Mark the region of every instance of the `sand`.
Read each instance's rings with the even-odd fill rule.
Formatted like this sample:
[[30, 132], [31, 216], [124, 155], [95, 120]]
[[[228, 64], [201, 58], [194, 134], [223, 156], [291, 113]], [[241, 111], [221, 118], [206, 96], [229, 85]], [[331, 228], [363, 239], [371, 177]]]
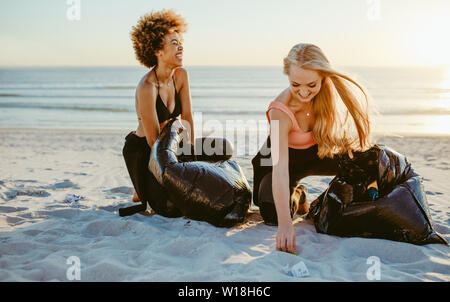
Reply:
[[[0, 281], [70, 281], [74, 262], [67, 262], [69, 257], [76, 256], [80, 261], [80, 281], [343, 281], [369, 281], [366, 273], [374, 268], [368, 257], [375, 256], [380, 260], [379, 281], [450, 281], [450, 247], [437, 244], [422, 246], [380, 239], [344, 238], [316, 233], [313, 224], [299, 216], [295, 218], [298, 256], [275, 250], [276, 227], [264, 225], [256, 207], [251, 207], [251, 213], [245, 222], [230, 229], [215, 227], [207, 223], [181, 218], [167, 218], [157, 215], [136, 215], [129, 217], [118, 217], [118, 208], [133, 204], [131, 200], [133, 189], [121, 154], [126, 131], [93, 131], [0, 129]], [[415, 169], [423, 178], [432, 217], [436, 229], [450, 242], [450, 137], [382, 137], [376, 142], [385, 144], [406, 155]], [[301, 181], [309, 188], [309, 202], [318, 196], [327, 186], [332, 177], [312, 176]], [[310, 273], [308, 277], [299, 278], [288, 276], [282, 268], [287, 265], [291, 266], [301, 261], [305, 263]], [[251, 156], [235, 157], [252, 184]], [[66, 194], [82, 195], [82, 200], [70, 203], [65, 201]]]

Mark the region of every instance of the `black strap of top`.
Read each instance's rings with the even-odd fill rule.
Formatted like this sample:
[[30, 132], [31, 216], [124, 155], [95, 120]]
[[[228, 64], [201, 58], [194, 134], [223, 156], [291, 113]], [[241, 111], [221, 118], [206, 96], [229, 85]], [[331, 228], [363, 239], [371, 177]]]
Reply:
[[175, 91], [175, 95], [177, 95], [176, 82], [175, 84], [174, 74], [172, 77]]
[[157, 82], [158, 96], [159, 94], [159, 81], [157, 76], [156, 69], [153, 69]]
[[[160, 86], [158, 77], [157, 76], [156, 69], [153, 69], [157, 82], [158, 94], [159, 96], [159, 86]], [[173, 74], [172, 78], [174, 86], [175, 92], [176, 95], [177, 93], [176, 85], [175, 81], [174, 76]]]

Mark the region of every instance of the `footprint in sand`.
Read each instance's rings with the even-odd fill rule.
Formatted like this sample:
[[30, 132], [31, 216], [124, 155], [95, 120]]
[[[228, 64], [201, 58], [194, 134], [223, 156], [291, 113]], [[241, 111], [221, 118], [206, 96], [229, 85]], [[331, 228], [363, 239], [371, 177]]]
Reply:
[[426, 191], [426, 194], [433, 195], [443, 195], [443, 193], [442, 192], [438, 192]]
[[22, 233], [29, 236], [35, 236], [43, 232], [39, 230], [25, 230], [27, 231], [23, 231]]
[[20, 212], [28, 209], [29, 208], [21, 207], [16, 207], [4, 206], [0, 206], [0, 213], [7, 213]]
[[10, 239], [10, 237], [0, 237], [0, 243], [7, 243]]
[[442, 234], [448, 234], [450, 232], [450, 228], [448, 226], [439, 224], [434, 224], [434, 227], [436, 231]]
[[88, 224], [86, 226], [82, 231], [83, 236], [87, 237], [108, 236], [119, 236], [129, 231], [131, 224], [125, 221], [120, 221], [120, 220], [113, 223], [109, 223], [106, 221], [95, 221]]
[[87, 173], [79, 172], [64, 172], [64, 174], [68, 174], [77, 175], [84, 176], [88, 175]]
[[29, 221], [37, 218], [35, 212], [27, 212], [29, 213], [20, 214], [17, 216], [24, 218], [24, 219], [28, 219]]
[[15, 189], [9, 191], [5, 193], [7, 200], [15, 199], [18, 196], [26, 196], [43, 197], [47, 197], [51, 195], [51, 194], [46, 191], [41, 189], [32, 188], [30, 189], [15, 190]]
[[438, 158], [427, 156], [425, 156], [425, 159], [428, 161], [434, 161]]
[[79, 215], [80, 213], [78, 209], [74, 208], [68, 208], [70, 209], [50, 210], [46, 210], [38, 211], [36, 216], [43, 217], [53, 217], [67, 219], [71, 219]]
[[108, 190], [104, 190], [104, 192], [115, 193], [119, 193], [126, 194], [130, 195], [134, 193], [134, 189], [131, 187], [123, 186], [118, 187], [112, 188]]
[[10, 226], [14, 226], [22, 223], [25, 222], [25, 219], [20, 217], [13, 217], [10, 216], [6, 217], [7, 222]]
[[107, 211], [113, 213], [119, 209], [117, 208], [121, 208], [120, 207], [119, 205], [111, 205], [107, 206], [101, 206], [97, 208], [100, 210], [102, 210]]
[[70, 180], [66, 179], [64, 181], [56, 183], [53, 185], [44, 187], [44, 188], [49, 189], [55, 190], [58, 189], [65, 189], [67, 188], [80, 189], [77, 185], [71, 182]]
[[14, 182], [18, 182], [33, 183], [37, 183], [37, 180], [17, 180]]

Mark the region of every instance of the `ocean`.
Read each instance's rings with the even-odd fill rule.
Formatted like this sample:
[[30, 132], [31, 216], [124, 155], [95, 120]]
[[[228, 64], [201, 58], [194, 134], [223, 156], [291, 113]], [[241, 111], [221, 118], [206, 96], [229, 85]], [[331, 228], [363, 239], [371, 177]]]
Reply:
[[[88, 129], [129, 131], [136, 129], [137, 125], [134, 104], [135, 87], [141, 78], [148, 70], [142, 67], [71, 67], [27, 68], [0, 68], [0, 128]], [[380, 113], [374, 119], [374, 133], [382, 135], [420, 136], [441, 135], [450, 136], [450, 69], [436, 68], [337, 67], [336, 69], [355, 78], [368, 90], [372, 103]], [[268, 105], [288, 84], [287, 78], [282, 72], [282, 67], [213, 67], [187, 66], [191, 84], [191, 92], [194, 115], [201, 115], [203, 123], [214, 119], [224, 124], [228, 120], [254, 120], [265, 121], [265, 111]]]

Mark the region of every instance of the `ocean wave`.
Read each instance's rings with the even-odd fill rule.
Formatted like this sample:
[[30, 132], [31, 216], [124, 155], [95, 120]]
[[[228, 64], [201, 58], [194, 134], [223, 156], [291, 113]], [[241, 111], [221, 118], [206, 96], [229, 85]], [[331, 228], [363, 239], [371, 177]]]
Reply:
[[[438, 108], [434, 109], [427, 109], [421, 110], [417, 109], [417, 110], [411, 109], [413, 110], [399, 110], [385, 111], [381, 111], [380, 114], [385, 115], [430, 115], [434, 116], [434, 115], [438, 116], [443, 115], [450, 115], [450, 109], [441, 109]], [[237, 110], [227, 110], [223, 111], [217, 110], [209, 110], [203, 111], [194, 109], [195, 112], [202, 112], [202, 114], [221, 115], [232, 115], [236, 116], [259, 115], [265, 116], [265, 111], [250, 110], [246, 110], [244, 108], [240, 110], [236, 109]]]
[[222, 110], [224, 111], [218, 110], [203, 110], [205, 111], [199, 110], [195, 110], [194, 108], [194, 112], [201, 113], [207, 115], [223, 115], [238, 116], [259, 115], [264, 116], [264, 111], [249, 110], [245, 110], [245, 108], [241, 109], [231, 110]]
[[[15, 89], [20, 90], [61, 90], [125, 90], [136, 89], [138, 85], [91, 85], [65, 86], [43, 85], [14, 85], [10, 86], [6, 85], [1, 85], [0, 90], [11, 90]], [[207, 89], [205, 90], [214, 89], [278, 89], [284, 89], [284, 86], [274, 85], [266, 85], [262, 86], [258, 85], [250, 85], [246, 84], [244, 85], [237, 83], [239, 84], [232, 84], [226, 85], [222, 84], [202, 85], [190, 85], [190, 89]]]
[[115, 90], [121, 90], [136, 89], [137, 85], [90, 85], [82, 86], [84, 85], [78, 86], [65, 86], [43, 85], [15, 85], [11, 86], [4, 85], [0, 86], [0, 90], [11, 90], [15, 89], [20, 90], [73, 90]]
[[[66, 110], [83, 111], [93, 111], [116, 112], [134, 112], [134, 107], [129, 106], [129, 108], [118, 105], [109, 107], [98, 105], [98, 106], [86, 104], [81, 105], [73, 104], [53, 104], [14, 102], [0, 102], [0, 108], [32, 109]], [[232, 116], [237, 117], [260, 116], [265, 117], [265, 109], [259, 110], [251, 109], [250, 106], [240, 108], [223, 110], [219, 109], [202, 108], [202, 106], [198, 106], [194, 108], [194, 112], [210, 116]], [[395, 115], [406, 116], [410, 115], [431, 116], [435, 116], [450, 115], [450, 108], [411, 109], [407, 109], [393, 108], [395, 109], [383, 110], [379, 110], [381, 115]]]
[[22, 95], [18, 94], [4, 93], [5, 94], [0, 93], [0, 97], [19, 97]]
[[54, 105], [40, 104], [18, 103], [0, 103], [0, 108], [7, 108], [40, 109], [59, 110], [92, 111], [118, 112], [130, 112], [130, 110], [126, 108], [102, 107], [79, 106], [75, 105]]
[[[93, 99], [98, 98], [105, 99], [103, 98], [120, 99], [134, 99], [134, 95], [76, 95], [78, 94], [72, 95], [62, 95], [40, 94], [26, 94], [4, 93], [0, 93], [0, 98], [4, 97], [25, 98], [59, 98], [63, 99], [68, 98], [91, 98]], [[200, 95], [192, 94], [192, 99], [203, 99], [207, 98], [212, 99], [263, 99], [274, 98], [274, 95], [228, 95], [224, 94], [212, 95]]]
[[438, 115], [450, 115], [450, 108], [432, 108], [430, 109], [412, 109], [398, 110], [382, 111], [379, 113], [386, 115]]
[[108, 98], [125, 99], [134, 98], [134, 96], [130, 95], [124, 95], [126, 96], [118, 95], [48, 95], [42, 94], [44, 95], [22, 94], [0, 93], [0, 98], [3, 97], [25, 98]]

